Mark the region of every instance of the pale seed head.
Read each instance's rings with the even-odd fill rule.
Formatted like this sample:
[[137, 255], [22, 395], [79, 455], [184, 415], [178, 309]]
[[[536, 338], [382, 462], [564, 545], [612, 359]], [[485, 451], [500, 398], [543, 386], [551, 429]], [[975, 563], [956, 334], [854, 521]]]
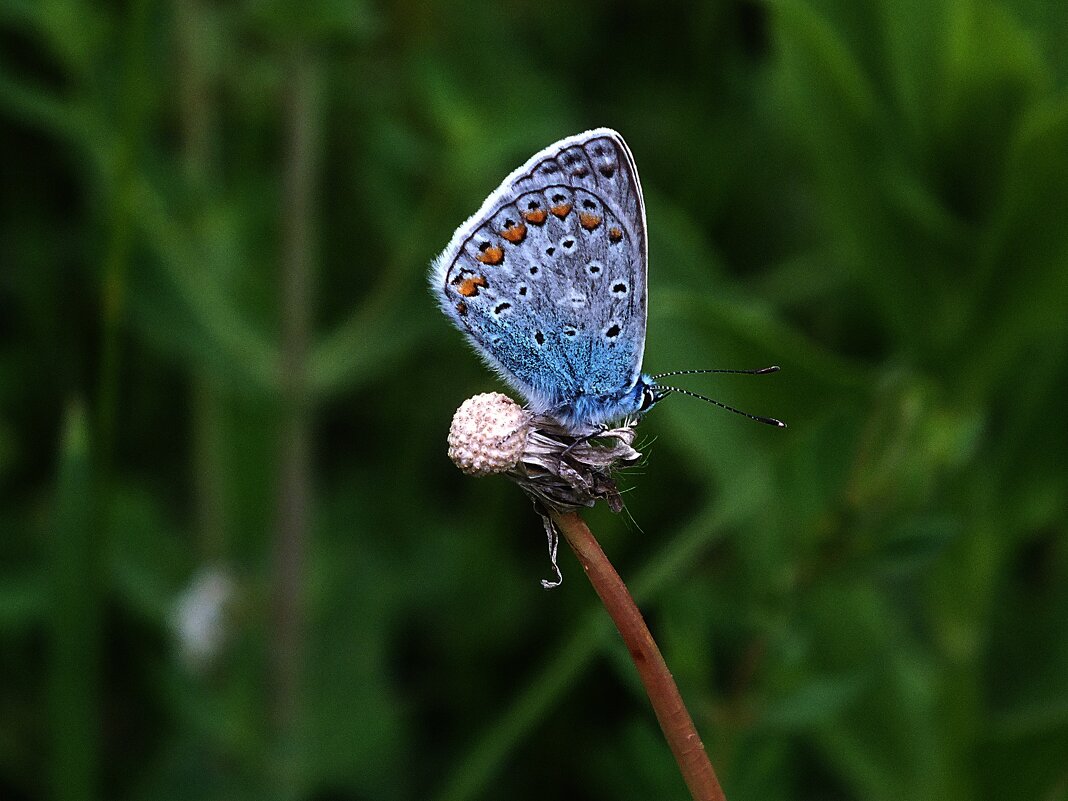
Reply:
[[529, 432], [530, 414], [503, 393], [482, 393], [466, 400], [454, 415], [448, 437], [450, 459], [466, 474], [478, 476], [507, 472], [518, 464], [525, 450]]

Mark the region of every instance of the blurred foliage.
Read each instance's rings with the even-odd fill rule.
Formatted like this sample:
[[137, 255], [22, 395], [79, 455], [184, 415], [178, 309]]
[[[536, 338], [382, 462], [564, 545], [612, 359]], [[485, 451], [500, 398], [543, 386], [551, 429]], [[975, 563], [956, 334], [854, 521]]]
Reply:
[[[283, 799], [682, 798], [684, 790], [624, 651], [570, 556], [559, 591], [540, 590], [548, 568], [540, 522], [515, 487], [461, 477], [445, 458], [444, 433], [460, 400], [496, 386], [425, 292], [426, 264], [503, 175], [551, 140], [606, 124], [626, 135], [642, 172], [651, 229], [649, 369], [782, 364], [782, 374], [692, 387], [791, 424], [781, 433], [676, 397], [643, 421], [649, 463], [627, 482], [627, 513], [594, 510], [589, 519], [646, 610], [732, 800], [1068, 799], [1068, 427], [1062, 422], [1068, 375], [1068, 5], [1054, 0], [727, 0], [703, 4], [283, 2], [5, 0], [0, 9], [0, 112], [3, 158], [0, 213], [0, 797], [4, 799]], [[287, 516], [285, 481], [311, 488], [308, 520]], [[195, 659], [178, 631], [224, 634]], [[303, 624], [283, 635], [271, 609], [293, 602]], [[180, 598], [206, 616], [177, 624]], [[299, 582], [292, 598], [277, 575], [290, 569]], [[296, 676], [295, 697], [280, 700], [284, 675]], [[304, 561], [277, 556], [287, 540]]]

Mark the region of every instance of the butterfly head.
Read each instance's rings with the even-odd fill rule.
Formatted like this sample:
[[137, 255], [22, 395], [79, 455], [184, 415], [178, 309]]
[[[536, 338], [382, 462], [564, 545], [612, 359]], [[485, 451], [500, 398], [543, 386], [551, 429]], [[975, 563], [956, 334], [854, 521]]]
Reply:
[[597, 390], [580, 392], [576, 397], [553, 405], [547, 412], [548, 416], [572, 432], [583, 432], [628, 420], [630, 425], [660, 400], [668, 393], [648, 375], [641, 375], [634, 384], [625, 390], [605, 393]]
[[672, 391], [658, 385], [653, 377], [644, 374], [639, 377], [636, 387], [638, 393], [639, 405], [636, 411], [639, 414], [643, 414], [648, 411], [657, 403], [668, 395]]

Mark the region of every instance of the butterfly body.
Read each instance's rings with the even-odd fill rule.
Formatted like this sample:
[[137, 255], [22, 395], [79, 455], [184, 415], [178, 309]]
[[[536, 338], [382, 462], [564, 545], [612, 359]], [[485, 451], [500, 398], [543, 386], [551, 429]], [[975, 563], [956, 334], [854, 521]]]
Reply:
[[552, 417], [571, 431], [584, 432], [645, 410], [660, 397], [654, 379], [640, 372], [646, 332], [647, 247], [644, 203], [631, 152], [617, 132], [602, 128], [564, 139], [539, 152], [511, 174], [472, 217], [460, 227], [431, 268], [431, 287], [441, 306], [489, 365], [524, 395], [532, 411]]

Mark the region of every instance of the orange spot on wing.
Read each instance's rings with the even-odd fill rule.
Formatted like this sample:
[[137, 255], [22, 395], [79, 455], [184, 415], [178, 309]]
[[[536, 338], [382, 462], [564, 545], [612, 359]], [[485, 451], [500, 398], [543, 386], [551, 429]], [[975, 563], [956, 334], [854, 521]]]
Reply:
[[602, 224], [602, 217], [598, 215], [588, 212], [580, 212], [579, 217], [580, 224], [586, 231], [593, 231]]
[[611, 242], [616, 243], [622, 240], [623, 236], [623, 233], [621, 229], [617, 227], [613, 227], [609, 229], [609, 238]]
[[460, 301], [457, 302], [455, 307], [457, 312], [460, 316], [466, 316], [468, 310], [465, 302]]
[[527, 231], [526, 225], [519, 223], [501, 230], [501, 236], [508, 241], [514, 244], [520, 243], [525, 239]]
[[484, 276], [479, 275], [472, 277], [463, 279], [459, 284], [457, 291], [461, 296], [466, 297], [478, 296], [479, 287], [484, 288], [488, 287], [488, 282]]
[[538, 208], [540, 209], [534, 209], [523, 212], [521, 216], [529, 223], [540, 226], [544, 223], [547, 217], [547, 213], [545, 209]]
[[504, 254], [503, 249], [497, 246], [488, 246], [475, 257], [479, 262], [489, 265], [499, 265], [504, 259]]
[[572, 210], [572, 205], [568, 203], [562, 203], [557, 205], [552, 206], [550, 210], [553, 215], [563, 220]]

